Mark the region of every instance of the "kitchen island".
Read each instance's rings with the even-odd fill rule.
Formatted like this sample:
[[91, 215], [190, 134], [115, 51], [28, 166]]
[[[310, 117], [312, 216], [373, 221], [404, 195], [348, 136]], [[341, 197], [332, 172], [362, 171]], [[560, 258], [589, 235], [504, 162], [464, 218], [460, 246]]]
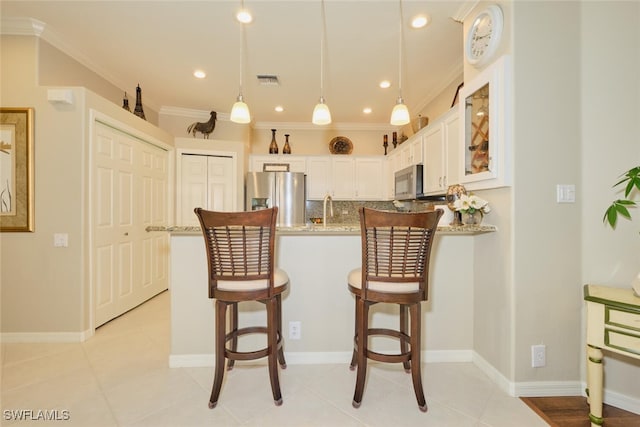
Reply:
[[[276, 263], [290, 275], [290, 287], [283, 297], [283, 330], [287, 363], [350, 363], [354, 324], [354, 301], [347, 287], [347, 273], [361, 264], [360, 228], [358, 224], [329, 224], [325, 227], [321, 225], [277, 228]], [[473, 340], [473, 273], [474, 251], [479, 239], [491, 238], [494, 226], [439, 227], [432, 251], [428, 302], [423, 303], [423, 349], [425, 361], [471, 361]], [[197, 366], [214, 366], [214, 302], [208, 298], [207, 264], [204, 243], [199, 227], [170, 227], [165, 230], [171, 233], [171, 325], [172, 329], [170, 367]], [[240, 305], [240, 325], [266, 321], [263, 308], [260, 303]], [[380, 327], [395, 326], [392, 306], [378, 305], [372, 308], [372, 324]], [[289, 323], [293, 321], [300, 322], [301, 337], [298, 341], [289, 338]], [[396, 349], [397, 342], [381, 339], [373, 343], [380, 349]], [[263, 337], [251, 337], [245, 343], [249, 348], [263, 342], [250, 342]]]

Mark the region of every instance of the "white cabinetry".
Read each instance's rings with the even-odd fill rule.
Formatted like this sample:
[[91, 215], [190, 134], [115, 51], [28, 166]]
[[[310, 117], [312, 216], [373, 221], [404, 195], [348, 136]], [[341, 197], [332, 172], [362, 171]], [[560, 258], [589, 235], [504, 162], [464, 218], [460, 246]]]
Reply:
[[400, 152], [400, 156], [401, 168], [419, 164], [423, 164], [423, 144], [422, 133], [418, 133], [410, 138], [401, 145]]
[[384, 200], [386, 196], [384, 182], [385, 163], [383, 157], [318, 156], [320, 157], [307, 157], [307, 199], [312, 200], [322, 200], [327, 193], [335, 200]]
[[459, 117], [457, 109], [452, 109], [434, 123], [425, 129], [423, 134], [424, 146], [424, 155], [423, 186], [425, 194], [441, 194], [445, 191], [450, 183], [457, 181], [457, 176], [453, 167], [449, 170], [448, 164], [453, 162], [453, 157], [457, 158], [454, 152], [449, 152], [449, 147], [457, 147], [459, 134]]
[[249, 171], [261, 172], [265, 170], [264, 165], [271, 165], [272, 171], [280, 167], [284, 167], [283, 171], [286, 171], [287, 166], [289, 172], [306, 172], [306, 156], [282, 155], [275, 155], [257, 155], [251, 156], [250, 160]]
[[385, 163], [383, 158], [356, 158], [355, 163], [355, 180], [356, 186], [355, 199], [366, 200], [382, 200], [386, 198], [386, 194], [384, 185], [385, 171]]
[[308, 157], [306, 163], [307, 167], [306, 171], [307, 199], [312, 200], [322, 200], [326, 194], [331, 194], [332, 190], [331, 175], [331, 159], [325, 155], [321, 157]]
[[336, 157], [331, 159], [332, 196], [334, 200], [347, 200], [356, 198], [355, 169], [355, 163], [353, 158], [347, 157]]

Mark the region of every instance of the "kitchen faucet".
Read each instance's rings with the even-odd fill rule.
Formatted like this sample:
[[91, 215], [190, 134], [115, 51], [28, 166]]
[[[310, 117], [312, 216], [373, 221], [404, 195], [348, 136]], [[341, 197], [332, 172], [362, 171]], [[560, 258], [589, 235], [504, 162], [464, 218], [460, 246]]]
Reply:
[[324, 197], [323, 204], [323, 227], [326, 228], [327, 220], [326, 212], [327, 206], [327, 201], [331, 202], [330, 203], [330, 214], [332, 218], [334, 216], [332, 198], [328, 192]]

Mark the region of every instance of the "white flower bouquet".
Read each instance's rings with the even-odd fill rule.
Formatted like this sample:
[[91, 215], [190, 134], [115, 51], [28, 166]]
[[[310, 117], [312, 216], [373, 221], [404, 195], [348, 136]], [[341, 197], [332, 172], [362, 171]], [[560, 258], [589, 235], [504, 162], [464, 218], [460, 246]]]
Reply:
[[472, 194], [467, 195], [463, 193], [454, 203], [454, 209], [464, 214], [472, 215], [476, 212], [480, 212], [482, 216], [483, 215], [489, 213], [491, 210], [487, 201], [476, 196]]

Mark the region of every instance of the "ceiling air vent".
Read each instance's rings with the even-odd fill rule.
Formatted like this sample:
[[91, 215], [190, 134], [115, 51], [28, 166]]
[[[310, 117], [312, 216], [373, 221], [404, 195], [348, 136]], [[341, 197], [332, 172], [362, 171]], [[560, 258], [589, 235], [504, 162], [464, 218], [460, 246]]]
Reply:
[[280, 84], [277, 76], [275, 75], [269, 75], [263, 74], [265, 75], [257, 75], [257, 78], [260, 84], [260, 85], [267, 86], [279, 86]]

